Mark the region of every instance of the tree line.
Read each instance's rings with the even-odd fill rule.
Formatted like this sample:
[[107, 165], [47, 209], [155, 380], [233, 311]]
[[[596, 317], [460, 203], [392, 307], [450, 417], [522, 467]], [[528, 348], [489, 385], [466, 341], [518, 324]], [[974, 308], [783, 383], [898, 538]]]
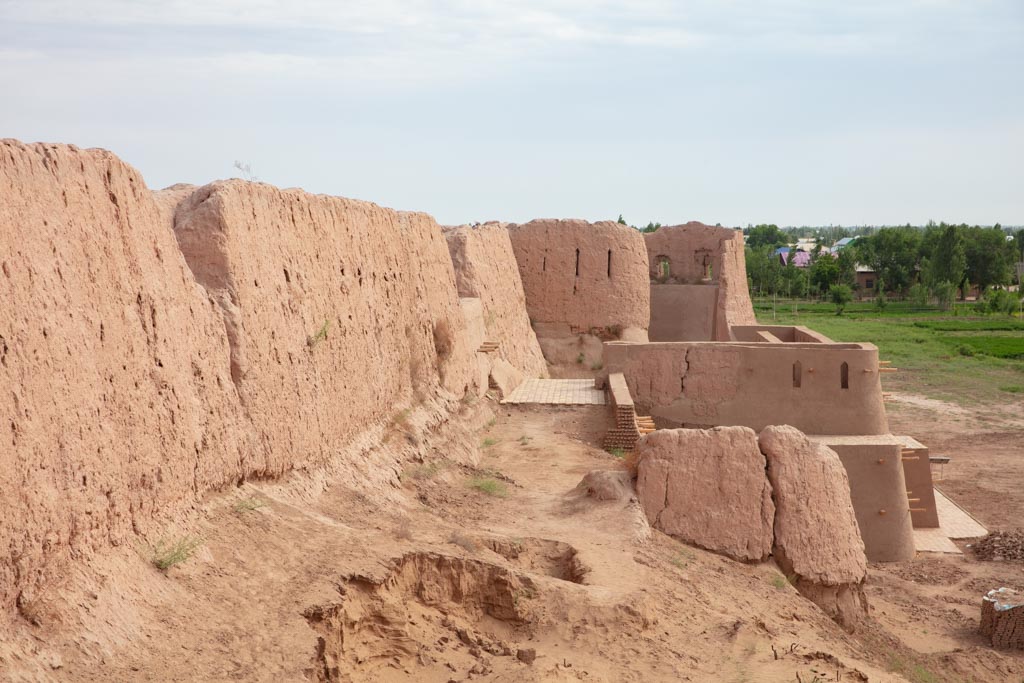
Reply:
[[907, 226], [881, 228], [864, 232], [834, 256], [827, 251], [826, 239], [819, 233], [807, 268], [796, 268], [792, 257], [785, 266], [774, 252], [794, 240], [792, 234], [773, 225], [752, 226], [744, 231], [747, 235], [746, 260], [751, 293], [764, 295], [778, 294], [796, 297], [829, 295], [833, 287], [856, 289], [856, 266], [861, 263], [875, 273], [877, 297], [884, 301], [887, 295], [893, 294], [926, 304], [932, 299], [947, 308], [959, 293], [962, 298], [976, 285], [983, 297], [999, 299], [1005, 298], [993, 289], [1011, 284], [1016, 278], [1015, 263], [1024, 261], [1024, 230], [1019, 230], [1008, 239], [1009, 233], [998, 225], [992, 227], [930, 223], [922, 227]]

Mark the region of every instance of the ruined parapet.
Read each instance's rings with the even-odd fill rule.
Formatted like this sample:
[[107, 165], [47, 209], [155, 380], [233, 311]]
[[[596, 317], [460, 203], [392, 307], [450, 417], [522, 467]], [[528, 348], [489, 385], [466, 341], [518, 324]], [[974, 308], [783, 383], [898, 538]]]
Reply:
[[641, 436], [637, 420], [637, 416], [634, 405], [624, 378], [621, 373], [615, 373], [608, 377], [607, 393], [609, 397], [608, 405], [612, 405], [614, 426], [605, 434], [603, 447], [607, 450], [619, 449], [625, 452], [632, 451]]
[[1006, 587], [989, 591], [983, 599], [981, 608], [980, 631], [995, 648], [1024, 650], [1024, 594]]
[[473, 391], [478, 376], [473, 348], [469, 348], [452, 266], [441, 228], [426, 214], [397, 212], [370, 203], [276, 188], [270, 185], [235, 180], [212, 183], [194, 192], [176, 212], [175, 231], [182, 251], [197, 279], [220, 305], [231, 344], [232, 377], [241, 400], [270, 453], [260, 472], [274, 476], [300, 464], [307, 466], [327, 462], [341, 446], [374, 423], [390, 421], [396, 412], [429, 399], [445, 402]]
[[751, 325], [756, 324], [748, 289], [742, 231], [726, 228], [709, 226], [696, 221], [681, 225], [663, 227], [643, 235], [648, 254], [649, 278], [652, 287], [650, 337], [654, 341], [726, 341], [731, 339], [730, 328], [735, 325]]
[[589, 223], [582, 220], [535, 220], [525, 224], [511, 224], [507, 226], [525, 292], [527, 310], [546, 359], [552, 363], [572, 363], [580, 356], [585, 364], [599, 363], [601, 356], [601, 340], [620, 339], [646, 342], [650, 311], [647, 253], [641, 234], [635, 229], [612, 222]]
[[877, 348], [870, 344], [695, 342], [657, 343], [605, 343], [603, 374], [622, 373], [638, 410], [675, 426], [696, 427], [740, 425], [759, 430], [771, 424], [789, 424], [811, 434], [887, 434], [889, 430], [882, 396]]
[[765, 475], [765, 458], [759, 449], [757, 436], [753, 430], [742, 427], [722, 427], [709, 430], [682, 429], [657, 431], [642, 438], [637, 445], [638, 466], [637, 487], [638, 496], [651, 526], [681, 540], [741, 561], [761, 561], [767, 559], [772, 550], [774, 510], [772, 488]]
[[219, 308], [197, 284], [141, 175], [108, 151], [0, 139], [0, 375], [7, 396], [0, 403], [0, 419], [7, 435], [0, 445], [0, 617], [55, 580], [69, 576], [68, 561], [85, 561], [98, 549], [123, 543], [155, 529], [158, 520], [187, 507], [206, 491], [236, 482], [248, 468], [258, 469], [265, 460], [264, 445], [252, 438], [229, 371], [229, 344]]
[[512, 246], [507, 230], [497, 222], [474, 227], [462, 226], [443, 230], [454, 268], [459, 297], [475, 297], [481, 301], [487, 337], [497, 347], [492, 356], [503, 359], [525, 376], [533, 378], [548, 377], [547, 367], [527, 312], [526, 298]]
[[789, 426], [771, 426], [760, 432], [759, 447], [767, 460], [767, 471], [775, 500], [774, 545], [772, 553], [778, 565], [802, 594], [817, 604], [845, 628], [852, 630], [867, 613], [867, 602], [862, 588], [867, 569], [864, 548], [850, 496], [849, 481], [839, 457], [827, 447], [810, 440], [798, 430]]

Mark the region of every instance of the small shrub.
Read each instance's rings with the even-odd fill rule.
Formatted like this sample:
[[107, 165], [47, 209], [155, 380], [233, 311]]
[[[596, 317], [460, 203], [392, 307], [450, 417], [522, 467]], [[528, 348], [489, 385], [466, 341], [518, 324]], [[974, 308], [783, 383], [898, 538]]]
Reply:
[[1018, 385], [999, 386], [999, 390], [1009, 393], [1013, 393], [1015, 394], [1020, 393], [1024, 393], [1024, 386]]
[[975, 355], [974, 349], [969, 346], [962, 344], [957, 346], [956, 350], [959, 355], [970, 357]]
[[495, 439], [491, 438], [485, 438], [481, 445], [484, 448], [489, 448], [499, 442]]
[[777, 574], [772, 577], [771, 582], [774, 587], [779, 590], [784, 590], [789, 583], [785, 577], [780, 574]]
[[234, 505], [234, 510], [239, 514], [256, 510], [267, 506], [267, 502], [256, 496], [252, 496], [238, 500]]
[[496, 418], [491, 418], [485, 425], [485, 429], [489, 429], [495, 426], [496, 422]]
[[585, 361], [585, 356], [582, 352], [577, 355], [576, 363], [582, 365]]
[[519, 437], [518, 441], [521, 446], [527, 446], [531, 440], [531, 437], [523, 435], [523, 436]]
[[608, 452], [615, 457], [620, 459], [624, 458], [625, 454], [624, 449], [618, 447], [614, 447], [609, 449], [608, 448]]
[[468, 481], [468, 486], [487, 495], [505, 498], [508, 494], [508, 489], [506, 485], [500, 481], [491, 477], [474, 477]]
[[312, 349], [322, 341], [326, 339], [330, 323], [329, 319], [325, 319], [323, 324], [315, 334], [307, 337], [307, 344], [310, 349]]
[[598, 363], [594, 364], [591, 366], [591, 370], [595, 371], [599, 371], [603, 369], [603, 363]]
[[189, 537], [183, 537], [174, 541], [162, 540], [152, 547], [151, 560], [152, 564], [162, 571], [166, 571], [171, 567], [188, 560], [203, 543], [201, 539]]
[[694, 559], [693, 551], [688, 548], [683, 548], [677, 552], [675, 556], [670, 559], [671, 564], [677, 568], [683, 569], [690, 564]]
[[922, 283], [917, 283], [910, 287], [908, 294], [911, 301], [915, 307], [924, 308], [928, 306], [929, 302], [929, 293], [926, 287]]
[[846, 285], [832, 285], [829, 290], [829, 299], [835, 306], [837, 316], [842, 315], [846, 306], [852, 299], [852, 291], [850, 287]]

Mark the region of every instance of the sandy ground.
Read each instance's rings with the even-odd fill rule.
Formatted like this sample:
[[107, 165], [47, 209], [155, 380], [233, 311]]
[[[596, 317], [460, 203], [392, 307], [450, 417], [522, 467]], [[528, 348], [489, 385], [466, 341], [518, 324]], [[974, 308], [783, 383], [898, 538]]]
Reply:
[[[605, 407], [505, 407], [488, 403], [496, 418], [480, 430], [482, 456], [476, 468], [439, 458], [405, 470], [396, 489], [368, 494], [338, 485], [313, 498], [293, 484], [248, 485], [213, 499], [198, 514], [193, 531], [205, 541], [198, 555], [162, 574], [136, 549], [128, 549], [91, 570], [63, 614], [47, 614], [34, 629], [52, 663], [54, 679], [73, 681], [672, 681], [1024, 681], [1024, 655], [993, 652], [976, 634], [981, 594], [998, 585], [1024, 587], [1024, 564], [975, 562], [970, 556], [920, 556], [912, 562], [871, 567], [867, 588], [872, 618], [857, 633], [848, 635], [787, 584], [772, 564], [746, 565], [682, 544], [647, 528], [636, 502], [626, 497], [599, 502], [575, 487], [588, 471], [621, 468], [621, 462], [597, 447], [608, 420]], [[1024, 492], [1012, 489], [1024, 474], [1012, 415], [994, 431], [958, 433], [966, 424], [924, 413], [934, 407], [906, 403], [893, 412], [893, 430], [911, 434], [955, 459], [946, 469], [945, 489], [987, 524], [1006, 525], [1024, 510]]]

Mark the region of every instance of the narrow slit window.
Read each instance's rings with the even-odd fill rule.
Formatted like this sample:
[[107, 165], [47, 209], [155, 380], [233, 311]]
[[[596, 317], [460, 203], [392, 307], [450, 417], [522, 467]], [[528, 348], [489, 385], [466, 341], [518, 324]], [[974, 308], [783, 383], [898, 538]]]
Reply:
[[800, 388], [802, 381], [802, 365], [800, 361], [798, 361], [793, 364], [793, 376], [792, 380], [794, 388]]
[[580, 253], [579, 247], [575, 251], [575, 276], [578, 277], [579, 275]]
[[546, 273], [546, 256], [544, 256], [542, 262], [542, 271], [545, 271]]
[[608, 249], [607, 258], [607, 277], [610, 278], [612, 273], [611, 274], [612, 264], [612, 251]]
[[843, 362], [840, 369], [841, 379], [841, 389], [849, 389], [849, 366], [847, 362]]

